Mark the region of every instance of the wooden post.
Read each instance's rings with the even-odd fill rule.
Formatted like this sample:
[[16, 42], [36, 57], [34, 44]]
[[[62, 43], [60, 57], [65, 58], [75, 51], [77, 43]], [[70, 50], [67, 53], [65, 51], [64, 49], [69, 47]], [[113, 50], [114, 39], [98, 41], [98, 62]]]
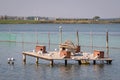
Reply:
[[93, 60], [93, 64], [96, 64], [96, 60]]
[[36, 64], [38, 64], [39, 59], [40, 58], [36, 57]]
[[65, 58], [65, 66], [67, 66], [67, 60]]
[[52, 59], [50, 62], [51, 67], [52, 65], [53, 67], [54, 62]]
[[59, 26], [60, 38], [60, 45], [62, 42], [62, 26]]
[[106, 60], [107, 64], [111, 64], [112, 62], [112, 60]]
[[109, 57], [109, 51], [108, 40], [109, 42], [108, 37], [108, 30], [106, 33], [106, 47], [107, 53], [107, 57]]
[[81, 65], [81, 60], [78, 60], [78, 65]]
[[76, 32], [77, 40], [76, 38], [77, 42], [78, 47], [79, 45], [79, 36], [78, 31]]
[[23, 62], [26, 63], [26, 56], [27, 55], [23, 54]]
[[108, 48], [108, 30], [106, 33], [106, 48]]
[[109, 64], [113, 63], [112, 62], [112, 60], [109, 60]]

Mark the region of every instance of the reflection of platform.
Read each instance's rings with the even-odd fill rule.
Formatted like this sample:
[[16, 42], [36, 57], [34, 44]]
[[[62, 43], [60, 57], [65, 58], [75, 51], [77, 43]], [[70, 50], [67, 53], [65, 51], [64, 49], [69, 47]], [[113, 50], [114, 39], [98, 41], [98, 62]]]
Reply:
[[106, 61], [108, 63], [106, 64], [111, 64], [112, 60], [111, 58], [104, 58], [106, 57], [102, 58], [95, 58], [91, 56], [90, 55], [86, 57], [87, 56], [81, 55], [74, 55], [76, 56], [73, 55], [69, 58], [67, 58], [61, 57], [59, 52], [52, 52], [41, 54], [39, 54], [35, 52], [25, 52], [21, 53], [23, 54], [23, 61], [26, 62], [26, 55], [34, 57], [36, 57], [36, 62], [37, 64], [40, 57], [40, 59], [49, 60], [51, 65], [53, 65], [53, 61], [56, 60], [65, 60], [65, 65], [67, 65], [67, 60], [73, 60], [78, 61], [79, 64], [84, 63], [90, 63], [88, 62], [93, 61], [94, 64], [96, 64], [96, 61], [102, 61], [102, 62]]

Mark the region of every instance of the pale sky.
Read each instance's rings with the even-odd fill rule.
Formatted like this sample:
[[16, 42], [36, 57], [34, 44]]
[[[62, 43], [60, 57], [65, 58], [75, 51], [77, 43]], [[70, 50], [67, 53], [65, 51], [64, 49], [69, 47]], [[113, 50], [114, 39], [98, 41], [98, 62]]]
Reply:
[[120, 18], [120, 0], [0, 0], [0, 15], [18, 16], [35, 16], [50, 17], [54, 17], [71, 18], [93, 18], [95, 16], [100, 16], [102, 18]]

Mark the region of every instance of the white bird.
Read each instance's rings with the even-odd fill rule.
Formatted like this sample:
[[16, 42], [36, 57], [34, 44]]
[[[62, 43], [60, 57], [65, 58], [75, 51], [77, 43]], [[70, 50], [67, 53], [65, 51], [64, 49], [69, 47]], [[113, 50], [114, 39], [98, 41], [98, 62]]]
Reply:
[[8, 58], [8, 64], [14, 64], [15, 59], [13, 58]]
[[8, 61], [11, 61], [10, 57], [9, 59], [8, 57]]
[[56, 47], [55, 50], [56, 51], [57, 51]]
[[15, 59], [13, 58], [11, 58], [11, 61], [15, 61]]

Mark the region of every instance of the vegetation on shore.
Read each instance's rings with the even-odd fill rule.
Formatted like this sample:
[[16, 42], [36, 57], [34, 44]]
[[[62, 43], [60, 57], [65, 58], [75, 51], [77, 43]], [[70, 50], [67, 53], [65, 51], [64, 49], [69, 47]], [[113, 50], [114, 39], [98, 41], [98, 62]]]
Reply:
[[120, 23], [120, 19], [109, 19], [111, 20], [107, 19], [63, 19], [57, 18], [59, 19], [51, 20], [0, 20], [0, 24], [36, 24], [47, 23], [60, 24], [107, 24], [116, 23]]

